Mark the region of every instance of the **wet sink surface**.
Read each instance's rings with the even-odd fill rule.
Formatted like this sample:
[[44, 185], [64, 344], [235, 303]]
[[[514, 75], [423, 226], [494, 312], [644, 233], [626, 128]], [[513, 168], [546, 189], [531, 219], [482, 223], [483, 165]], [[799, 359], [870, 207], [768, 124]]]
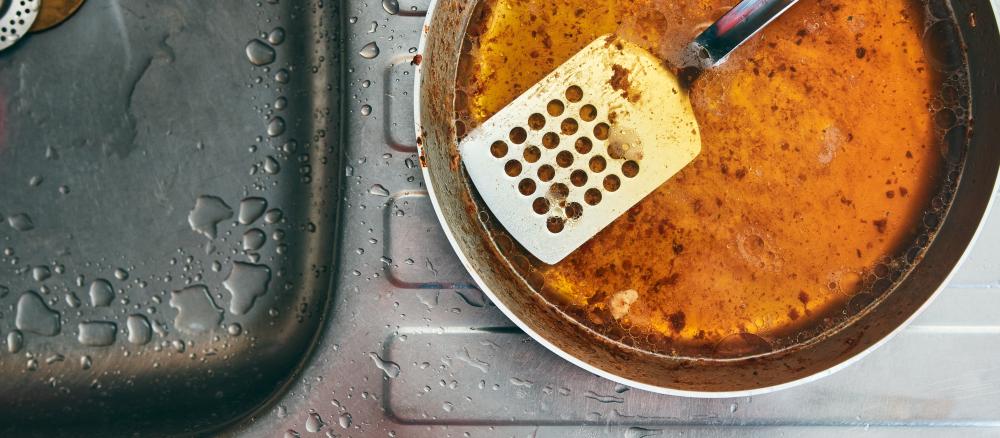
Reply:
[[253, 2], [154, 1], [89, 1], [62, 27], [30, 36], [0, 55], [0, 341], [0, 435], [73, 435], [172, 434], [209, 431], [241, 418], [277, 394], [306, 356], [321, 324], [329, 295], [340, 179], [338, 75], [336, 7], [302, 2], [257, 5]]
[[998, 339], [1000, 218], [991, 217], [969, 259], [948, 288], [915, 324], [858, 364], [815, 383], [760, 397], [716, 400], [681, 399], [632, 390], [588, 374], [544, 349], [518, 330], [476, 290], [440, 231], [416, 165], [412, 110], [413, 59], [428, 0], [340, 1], [329, 2], [143, 1], [87, 1], [77, 16], [49, 33], [34, 35], [0, 57], [0, 252], [0, 297], [0, 435], [36, 436], [205, 435], [279, 437], [353, 437], [778, 436], [832, 437], [866, 431], [873, 436], [995, 436], [999, 425]]

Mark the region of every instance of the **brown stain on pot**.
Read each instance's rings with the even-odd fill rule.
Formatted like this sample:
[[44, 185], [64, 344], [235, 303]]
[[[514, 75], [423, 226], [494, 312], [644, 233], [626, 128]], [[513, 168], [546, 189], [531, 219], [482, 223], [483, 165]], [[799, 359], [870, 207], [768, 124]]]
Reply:
[[[916, 0], [889, 0], [878, 3], [801, 3], [733, 54], [725, 65], [704, 72], [689, 90], [703, 136], [703, 152], [692, 164], [561, 263], [550, 267], [536, 262], [529, 267], [545, 279], [540, 292], [598, 332], [619, 340], [653, 339], [657, 350], [710, 353], [719, 341], [735, 333], [755, 333], [763, 336], [819, 326], [867, 284], [865, 279], [879, 261], [894, 256], [913, 241], [921, 217], [940, 181], [942, 158], [927, 107], [938, 84], [921, 46], [922, 13]], [[467, 126], [477, 126], [600, 34], [613, 33], [643, 46], [675, 66], [682, 48], [696, 33], [696, 25], [717, 19], [726, 2], [709, 0], [679, 4], [663, 0], [591, 1], [491, 0], [474, 13], [459, 68], [458, 87], [464, 96], [455, 116]], [[619, 325], [602, 316], [608, 291], [635, 289], [641, 294]], [[627, 70], [609, 73], [609, 85], [619, 91], [627, 90]], [[906, 194], [887, 199], [885, 181], [906, 189]]]

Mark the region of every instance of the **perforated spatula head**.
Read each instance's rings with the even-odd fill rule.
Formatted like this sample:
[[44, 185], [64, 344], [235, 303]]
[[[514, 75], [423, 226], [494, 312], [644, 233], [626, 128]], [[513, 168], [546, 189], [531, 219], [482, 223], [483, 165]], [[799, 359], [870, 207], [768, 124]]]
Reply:
[[658, 59], [640, 47], [609, 34], [594, 41], [469, 134], [459, 146], [465, 168], [486, 205], [514, 239], [542, 262], [553, 264], [559, 262], [691, 162], [701, 150], [699, 129], [686, 93], [673, 74]]

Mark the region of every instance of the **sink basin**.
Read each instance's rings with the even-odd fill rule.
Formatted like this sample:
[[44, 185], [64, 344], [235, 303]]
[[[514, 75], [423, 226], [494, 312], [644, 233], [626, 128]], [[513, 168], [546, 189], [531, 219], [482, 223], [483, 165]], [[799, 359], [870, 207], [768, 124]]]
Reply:
[[[0, 436], [462, 437], [664, 436], [679, 435], [840, 437], [867, 430], [879, 436], [996, 436], [998, 338], [1000, 217], [992, 216], [966, 263], [940, 298], [900, 335], [862, 361], [821, 381], [760, 397], [695, 400], [643, 392], [594, 376], [554, 355], [520, 331], [476, 289], [442, 233], [420, 176], [413, 132], [413, 59], [429, 0], [313, 1], [91, 0], [63, 25], [28, 37], [0, 55], [0, 373]], [[997, 32], [991, 11], [983, 7], [975, 12], [980, 32]]]
[[0, 435], [170, 435], [209, 432], [246, 416], [280, 392], [303, 361], [319, 331], [329, 299], [339, 191], [343, 174], [339, 148], [337, 8], [295, 2], [89, 1], [63, 26], [27, 37], [0, 55], [0, 341]]

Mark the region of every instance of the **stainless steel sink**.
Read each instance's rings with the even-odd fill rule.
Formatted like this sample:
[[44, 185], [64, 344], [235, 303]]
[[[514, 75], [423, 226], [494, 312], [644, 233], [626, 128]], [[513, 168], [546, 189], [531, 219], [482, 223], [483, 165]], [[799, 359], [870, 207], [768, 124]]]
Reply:
[[861, 362], [819, 382], [765, 396], [738, 399], [694, 400], [644, 393], [595, 377], [559, 359], [519, 331], [477, 291], [443, 237], [416, 167], [412, 112], [412, 59], [428, 0], [257, 1], [90, 0], [63, 26], [30, 36], [0, 56], [0, 344], [0, 436], [135, 436], [402, 437], [727, 436], [838, 436], [865, 431], [874, 436], [995, 436], [1000, 426], [1000, 383], [996, 376], [999, 304], [996, 248], [1000, 240], [1000, 218], [993, 216], [968, 261], [938, 301], [912, 326]]
[[339, 50], [340, 12], [337, 3], [193, 1], [89, 1], [62, 27], [29, 36], [0, 55], [0, 307], [0, 336], [7, 342], [0, 356], [0, 435], [166, 435], [211, 431], [241, 418], [279, 394], [310, 351], [328, 308], [343, 171], [340, 140]]

